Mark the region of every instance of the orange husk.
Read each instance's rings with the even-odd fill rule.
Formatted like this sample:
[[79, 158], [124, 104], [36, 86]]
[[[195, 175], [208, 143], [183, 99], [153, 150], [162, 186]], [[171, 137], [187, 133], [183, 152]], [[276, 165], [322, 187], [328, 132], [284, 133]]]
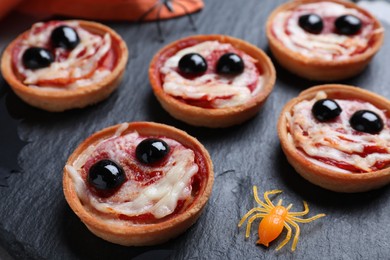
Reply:
[[[24, 13], [43, 15], [61, 15], [81, 18], [85, 19], [108, 20], [116, 20], [137, 21], [155, 5], [159, 4], [156, 8], [141, 20], [145, 21], [149, 21], [158, 19], [158, 15], [162, 19], [167, 19], [184, 15], [187, 13], [192, 13], [200, 10], [205, 6], [202, 0], [193, 1], [193, 0], [188, 1], [184, 0], [172, 0], [173, 13], [171, 12], [163, 5], [161, 0], [53, 0], [49, 1], [45, 0], [25, 0], [18, 6], [18, 10]], [[0, 0], [3, 1], [7, 1], [16, 2], [21, 0]], [[2, 2], [0, 5], [0, 11], [3, 4]]]

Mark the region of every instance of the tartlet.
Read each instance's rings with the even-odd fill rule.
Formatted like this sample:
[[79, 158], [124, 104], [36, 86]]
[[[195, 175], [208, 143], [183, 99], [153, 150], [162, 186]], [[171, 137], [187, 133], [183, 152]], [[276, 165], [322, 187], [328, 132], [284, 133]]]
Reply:
[[[2, 55], [1, 68], [3, 76], [16, 94], [28, 104], [52, 112], [58, 112], [74, 108], [81, 108], [101, 101], [109, 96], [116, 88], [120, 82], [124, 72], [128, 57], [128, 51], [125, 43], [119, 35], [107, 26], [94, 22], [79, 20], [68, 20], [66, 21], [52, 21], [34, 24], [31, 29], [23, 33], [10, 43]], [[59, 27], [71, 27], [76, 33], [80, 43], [67, 49], [62, 46], [54, 45], [50, 34]], [[45, 67], [35, 68], [26, 67], [24, 59], [27, 49], [38, 48], [46, 49], [46, 56], [52, 56], [53, 61]]]
[[[63, 182], [63, 188], [66, 200], [72, 209], [92, 233], [110, 242], [127, 246], [136, 246], [153, 245], [162, 243], [181, 234], [197, 220], [202, 212], [211, 193], [214, 179], [212, 162], [206, 149], [194, 138], [182, 131], [170, 126], [149, 122], [133, 122], [116, 125], [102, 130], [92, 135], [79, 145], [70, 156], [64, 169]], [[93, 167], [102, 161], [112, 160], [122, 167], [125, 175], [121, 177], [121, 183], [110, 190], [100, 190], [96, 188], [94, 181], [100, 186], [99, 178], [90, 180], [95, 171]], [[145, 140], [156, 140], [164, 140], [169, 147], [168, 151], [163, 160], [146, 163], [137, 160], [138, 149]]]
[[[366, 10], [349, 1], [335, 0], [320, 1], [316, 0], [298, 0], [286, 3], [280, 6], [272, 12], [267, 21], [266, 32], [271, 51], [278, 62], [288, 70], [297, 75], [311, 80], [334, 81], [349, 78], [359, 73], [364, 69], [381, 47], [384, 39], [384, 29], [376, 18]], [[356, 17], [360, 18], [360, 26], [354, 27], [349, 31], [336, 28], [336, 20], [347, 13], [354, 16], [352, 23], [356, 23]], [[318, 15], [318, 17], [311, 17], [300, 21], [301, 17], [310, 14]], [[305, 30], [306, 26], [304, 23], [311, 19], [311, 28]], [[345, 26], [344, 21], [340, 21], [341, 26]], [[298, 24], [302, 21], [303, 27]], [[319, 21], [319, 17], [324, 20]], [[352, 18], [348, 16], [347, 20]]]
[[[164, 109], [175, 118], [192, 125], [209, 127], [213, 128], [230, 126], [242, 123], [255, 115], [264, 103], [272, 90], [275, 82], [275, 69], [270, 59], [262, 50], [242, 40], [224, 35], [198, 35], [181, 39], [166, 46], [155, 55], [151, 62], [149, 70], [149, 78], [154, 94]], [[205, 58], [208, 65], [205, 74], [187, 77], [178, 71], [178, 60], [191, 50], [206, 53]], [[240, 55], [245, 63], [240, 73], [232, 75], [216, 75], [217, 60], [225, 54], [231, 53]], [[229, 91], [244, 91], [247, 98], [227, 104], [241, 94], [226, 94]], [[167, 83], [176, 87], [176, 91], [183, 92], [176, 96], [166, 92], [165, 87]], [[243, 78], [249, 79], [254, 86], [237, 83], [237, 87], [229, 89], [223, 87], [230, 86], [239, 82], [244, 82]], [[168, 75], [178, 81], [177, 86], [167, 81]], [[209, 93], [213, 88], [216, 93]], [[226, 97], [218, 96], [225, 93]], [[224, 88], [223, 90], [218, 90], [219, 87]], [[222, 104], [217, 105], [220, 100]], [[180, 82], [184, 82], [182, 86]]]
[[[319, 186], [333, 191], [349, 193], [366, 191], [380, 187], [390, 183], [390, 146], [388, 137], [390, 133], [390, 101], [385, 98], [371, 92], [355, 87], [344, 85], [327, 84], [310, 88], [304, 91], [297, 97], [289, 101], [282, 110], [278, 123], [278, 133], [282, 148], [289, 162], [302, 177]], [[334, 102], [338, 103], [339, 107], [338, 111], [332, 118], [321, 121], [314, 115], [320, 111], [315, 105], [321, 104], [325, 101], [330, 99], [330, 107], [336, 108]], [[368, 111], [371, 122], [367, 125], [367, 121], [362, 123], [362, 111]], [[364, 120], [367, 120], [367, 114]]]

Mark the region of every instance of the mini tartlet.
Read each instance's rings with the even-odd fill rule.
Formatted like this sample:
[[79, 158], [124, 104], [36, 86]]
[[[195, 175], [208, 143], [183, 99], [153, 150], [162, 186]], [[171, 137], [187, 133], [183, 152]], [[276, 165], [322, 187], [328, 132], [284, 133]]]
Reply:
[[[2, 55], [1, 68], [3, 76], [17, 95], [28, 104], [52, 112], [59, 112], [70, 109], [84, 107], [99, 102], [106, 98], [116, 89], [122, 78], [128, 58], [128, 51], [125, 43], [119, 35], [107, 26], [94, 22], [79, 20], [69, 20], [65, 21], [52, 21], [34, 24], [31, 29], [23, 33], [10, 43]], [[55, 30], [66, 28], [61, 32], [57, 32], [55, 44], [53, 35]], [[35, 52], [26, 53], [30, 49], [35, 49]]]
[[[79, 145], [69, 158], [64, 169], [63, 182], [63, 188], [66, 200], [72, 209], [92, 233], [110, 242], [127, 246], [139, 246], [159, 244], [177, 236], [194, 224], [202, 212], [211, 194], [214, 179], [213, 174], [213, 166], [207, 150], [194, 138], [182, 131], [170, 126], [149, 122], [133, 122], [116, 125], [102, 130], [92, 135]], [[113, 180], [121, 182], [116, 184], [107, 179], [94, 178], [105, 172], [103, 168], [95, 166], [105, 162], [112, 159], [114, 165], [119, 165], [123, 174]], [[156, 156], [156, 148], [162, 149], [162, 144], [169, 148], [163, 153], [164, 157], [156, 161], [142, 161]], [[112, 185], [105, 187], [101, 190], [103, 184]], [[152, 147], [149, 142], [154, 142]]]
[[[376, 18], [371, 14], [350, 1], [334, 0], [298, 0], [286, 3], [280, 6], [272, 12], [267, 21], [266, 32], [271, 51], [278, 62], [288, 70], [297, 75], [311, 80], [332, 81], [349, 78], [359, 73], [364, 69], [381, 47], [384, 39], [384, 29]], [[339, 17], [340, 19], [337, 24], [341, 28], [336, 28], [336, 21]], [[346, 15], [353, 15], [348, 17], [341, 17]]]
[[[213, 128], [230, 126], [242, 123], [255, 115], [259, 110], [266, 100], [273, 88], [276, 75], [274, 67], [268, 56], [260, 49], [242, 40], [224, 35], [198, 35], [181, 39], [166, 46], [155, 55], [151, 62], [149, 70], [149, 77], [154, 94], [164, 109], [175, 118], [192, 125], [209, 127]], [[203, 74], [188, 77], [179, 71], [180, 59], [190, 53], [203, 54], [207, 69]], [[240, 56], [243, 61], [241, 71], [235, 74], [225, 75], [217, 74], [218, 61], [225, 55]], [[168, 82], [168, 78], [174, 80]]]
[[289, 101], [282, 110], [278, 123], [278, 133], [282, 148], [289, 162], [301, 176], [314, 184], [333, 191], [349, 193], [366, 191], [378, 188], [390, 183], [390, 101], [385, 98], [371, 92], [355, 87], [343, 85], [330, 84], [317, 86], [304, 91], [297, 97]]

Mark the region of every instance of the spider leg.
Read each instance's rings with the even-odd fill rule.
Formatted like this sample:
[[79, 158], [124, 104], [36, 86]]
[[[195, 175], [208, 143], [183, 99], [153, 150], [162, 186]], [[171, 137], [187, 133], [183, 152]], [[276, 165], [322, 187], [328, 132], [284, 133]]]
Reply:
[[298, 243], [298, 241], [300, 233], [300, 228], [298, 224], [293, 221], [289, 219], [286, 219], [286, 221], [296, 229], [296, 233], [295, 233], [291, 249], [293, 251], [295, 251], [297, 243]]
[[308, 205], [306, 201], [303, 201], [304, 209], [304, 211], [300, 212], [290, 212], [289, 215], [294, 216], [302, 216], [306, 215], [309, 211], [309, 209]]
[[319, 214], [317, 215], [316, 215], [312, 217], [306, 219], [302, 219], [297, 217], [291, 216], [289, 216], [289, 220], [290, 219], [293, 221], [301, 223], [308, 223], [313, 221], [317, 219], [325, 216], [325, 214]]
[[248, 220], [248, 221], [246, 229], [246, 233], [245, 237], [248, 238], [249, 238], [250, 233], [250, 229], [253, 221], [260, 217], [264, 217], [268, 214], [263, 213], [259, 213], [254, 215]]
[[241, 227], [242, 225], [251, 214], [257, 211], [258, 212], [268, 213], [270, 211], [264, 208], [255, 207], [257, 208], [255, 208], [254, 208], [249, 211], [243, 216], [238, 225], [238, 227]]
[[292, 228], [288, 225], [289, 224], [285, 222], [284, 225], [286, 228], [288, 232], [287, 233], [286, 237], [279, 245], [276, 249], [277, 251], [281, 249], [283, 247], [290, 241], [292, 233]]
[[158, 7], [156, 23], [157, 24], [157, 28], [160, 42], [164, 42], [164, 39], [162, 31], [160, 21], [161, 23], [161, 13], [163, 5], [162, 7], [161, 3], [159, 7]]
[[158, 2], [160, 1], [156, 1], [156, 3], [149, 9], [143, 14], [139, 17], [141, 18], [138, 18], [137, 22], [139, 23], [144, 21], [145, 18], [156, 8], [160, 5], [162, 4]]
[[188, 18], [193, 30], [196, 31], [197, 29], [197, 28], [193, 19], [192, 20], [192, 16], [189, 11], [187, 7], [181, 3], [177, 1], [174, 2], [181, 7], [182, 7], [182, 8], [185, 12], [185, 13]]
[[174, 12], [174, 8], [173, 8], [171, 0], [164, 0], [163, 3], [165, 5], [169, 12], [173, 13]]
[[193, 3], [197, 3], [200, 1], [198, 0], [179, 0], [181, 1]]
[[283, 191], [279, 190], [270, 190], [272, 191], [268, 191], [264, 193], [264, 198], [268, 205], [272, 207], [276, 207], [274, 205], [269, 198], [269, 195], [281, 193]]
[[253, 190], [254, 196], [255, 201], [262, 206], [267, 209], [271, 209], [270, 205], [268, 205], [260, 200], [258, 196], [257, 189], [257, 187], [255, 186], [253, 186]]
[[158, 0], [156, 3], [143, 14], [141, 16], [137, 21], [139, 23], [143, 22], [145, 18], [157, 8], [158, 9], [156, 18], [158, 34], [161, 42], [165, 41], [162, 35], [162, 30], [160, 24], [160, 18], [162, 7], [164, 3], [162, 3]]

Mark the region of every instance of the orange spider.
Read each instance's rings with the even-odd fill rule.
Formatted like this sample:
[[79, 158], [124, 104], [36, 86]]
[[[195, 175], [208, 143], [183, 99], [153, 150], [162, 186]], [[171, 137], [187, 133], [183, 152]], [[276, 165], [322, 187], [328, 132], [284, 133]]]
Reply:
[[248, 211], [242, 218], [237, 227], [241, 227], [251, 214], [255, 212], [260, 212], [253, 215], [248, 221], [246, 229], [246, 238], [248, 238], [250, 234], [251, 223], [258, 218], [263, 218], [260, 223], [258, 229], [259, 239], [256, 244], [262, 244], [268, 247], [269, 243], [278, 237], [285, 226], [287, 230], [287, 236], [279, 245], [276, 250], [280, 249], [288, 243], [291, 238], [292, 232], [292, 225], [296, 230], [291, 249], [294, 251], [296, 247], [300, 233], [300, 229], [297, 223], [307, 223], [315, 220], [321, 217], [325, 216], [325, 214], [319, 214], [310, 218], [304, 219], [297, 217], [306, 215], [309, 211], [308, 204], [303, 200], [304, 211], [300, 212], [289, 212], [293, 204], [289, 204], [286, 208], [281, 206], [282, 200], [281, 198], [275, 207], [268, 196], [269, 195], [283, 192], [280, 190], [272, 190], [264, 193], [265, 203], [259, 199], [257, 192], [257, 187], [253, 185], [254, 199], [261, 207], [255, 207]]

